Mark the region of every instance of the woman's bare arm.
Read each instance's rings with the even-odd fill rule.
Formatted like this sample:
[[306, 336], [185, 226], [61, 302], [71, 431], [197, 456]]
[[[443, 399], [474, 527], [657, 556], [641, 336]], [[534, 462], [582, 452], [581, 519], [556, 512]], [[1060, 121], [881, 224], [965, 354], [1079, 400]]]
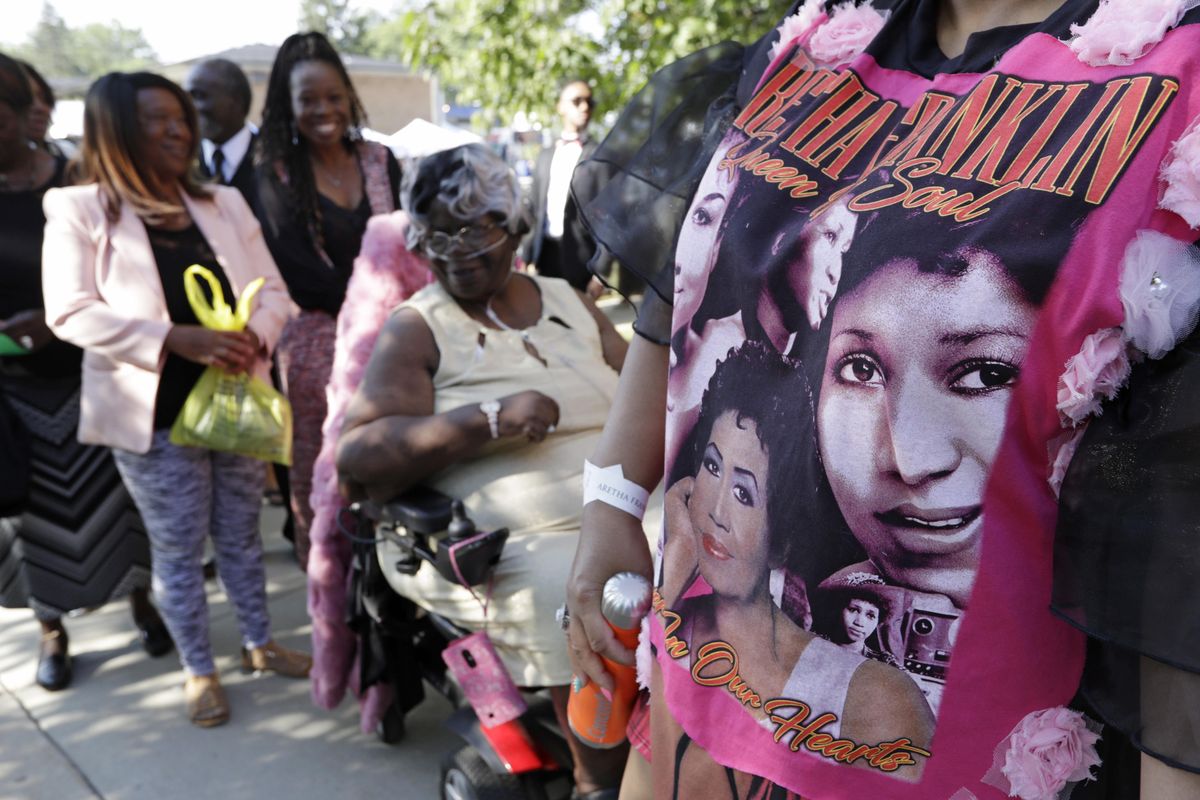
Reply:
[[486, 417], [477, 408], [465, 407], [435, 417], [433, 377], [440, 357], [432, 333], [416, 311], [400, 310], [390, 318], [381, 333], [359, 387], [349, 405], [337, 449], [337, 462], [341, 480], [377, 499], [387, 499], [482, 446], [491, 437]]
[[[417, 312], [406, 308], [391, 316], [376, 344], [362, 382], [348, 408], [337, 450], [339, 479], [354, 495], [363, 492], [376, 500], [385, 500], [474, 453], [493, 438], [490, 424], [479, 403], [472, 403], [435, 415], [433, 378], [441, 357], [431, 331]], [[542, 441], [550, 427], [558, 423], [559, 408], [551, 398], [533, 390], [497, 398], [501, 403], [498, 432], [501, 438], [520, 436], [532, 442]]]
[[579, 297], [596, 322], [599, 329], [603, 356], [606, 363], [618, 372], [622, 370], [629, 346], [628, 342], [622, 337], [608, 317], [597, 306], [589, 296], [576, 290]]
[[[618, 571], [633, 571], [652, 578], [652, 560], [641, 523], [627, 513], [598, 501], [584, 506], [580, 538], [568, 585], [568, 602], [571, 614], [570, 637], [572, 662], [576, 672], [611, 690], [613, 684], [600, 659], [600, 654], [630, 664], [633, 655], [616, 640], [599, 611], [604, 582]], [[614, 403], [597, 448], [591, 459], [598, 467], [620, 464], [625, 478], [649, 490], [657, 486], [662, 477], [666, 400], [667, 348], [635, 336], [622, 373]]]
[[1144, 800], [1194, 800], [1200, 796], [1200, 775], [1169, 766], [1153, 757], [1143, 753], [1141, 759], [1141, 778], [1140, 797]]

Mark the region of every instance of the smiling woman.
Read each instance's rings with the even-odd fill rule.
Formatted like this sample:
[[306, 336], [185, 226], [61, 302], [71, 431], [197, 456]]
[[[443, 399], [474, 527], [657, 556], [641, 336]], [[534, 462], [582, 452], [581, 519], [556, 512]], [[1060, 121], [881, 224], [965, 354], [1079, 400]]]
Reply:
[[[564, 714], [571, 673], [564, 638], [554, 618], [577, 537], [583, 499], [583, 464], [594, 448], [609, 408], [627, 346], [603, 312], [563, 279], [515, 273], [513, 263], [520, 238], [530, 228], [514, 172], [484, 145], [469, 145], [426, 157], [406, 181], [402, 199], [411, 220], [407, 235], [408, 249], [427, 255], [437, 281], [410, 297], [388, 318], [346, 417], [338, 445], [339, 479], [353, 495], [385, 500], [415, 484], [426, 484], [463, 501], [481, 530], [508, 527], [510, 534], [489, 588], [486, 609], [471, 590], [448, 582], [429, 569], [408, 576], [395, 568], [398, 554], [392, 543], [381, 544], [378, 557], [388, 581], [398, 593], [468, 629], [485, 629], [517, 686], [550, 686], [557, 709]], [[576, 784], [580, 794], [617, 785], [624, 752], [593, 750], [568, 737], [575, 761]]]
[[[173, 82], [152, 73], [110, 73], [94, 84], [87, 95], [80, 186], [47, 191], [43, 283], [47, 323], [58, 337], [85, 349], [78, 437], [82, 443], [108, 445], [150, 537], [154, 590], [188, 676], [184, 687], [190, 721], [208, 728], [229, 720], [230, 708], [217, 677], [209, 635], [202, 563], [205, 538], [212, 537], [221, 580], [238, 614], [245, 665], [298, 677], [308, 674], [308, 656], [281, 648], [271, 640], [258, 523], [265, 472], [262, 463], [243, 456], [171, 443], [170, 428], [196, 382], [208, 367], [267, 378], [270, 355], [288, 312], [286, 291], [251, 211], [236, 188], [200, 186], [191, 172], [198, 142], [196, 114], [187, 95]], [[244, 332], [218, 331], [202, 327], [187, 297], [183, 274], [194, 263], [210, 270], [226, 298], [237, 298], [251, 282], [262, 282]]]
[[919, 218], [906, 222], [911, 228], [902, 244], [894, 239], [895, 224], [878, 221], [851, 247], [839, 297], [829, 320], [830, 340], [821, 379], [817, 418], [820, 449], [835, 498], [852, 533], [869, 555], [870, 562], [890, 583], [948, 597], [958, 609], [965, 608], [980, 554], [984, 489], [1003, 433], [1008, 403], [1026, 352], [1047, 278], [1032, 269], [1011, 267], [996, 252], [969, 243], [941, 253], [920, 230], [925, 221]]
[[[818, 413], [820, 444], [830, 482], [851, 530], [877, 566], [896, 584], [947, 595], [960, 607], [965, 606], [979, 555], [983, 492], [991, 464], [1001, 439], [1010, 389], [1018, 376], [1037, 310], [1010, 281], [998, 259], [986, 251], [964, 248], [925, 266], [907, 257], [888, 261], [854, 291], [841, 298], [834, 314]], [[874, 432], [871, 446], [863, 447], [863, 432]], [[891, 299], [884, 305], [875, 301], [882, 295]]]
[[366, 115], [338, 53], [321, 33], [306, 33], [289, 36], [279, 48], [268, 85], [256, 171], [259, 210], [269, 247], [301, 313], [286, 327], [279, 349], [279, 370], [294, 411], [293, 463], [289, 474], [297, 556], [302, 566], [306, 564], [312, 515], [310, 500], [313, 464], [321, 445], [321, 427], [326, 415], [325, 389], [332, 370], [336, 322], [369, 217], [394, 211], [401, 171], [388, 149], [362, 140], [358, 133]]
[[[907, 733], [912, 744], [925, 748], [933, 725], [931, 711], [916, 685], [886, 659], [872, 660], [862, 645], [878, 624], [879, 600], [873, 606], [875, 617], [867, 631], [867, 608], [839, 633], [838, 645], [857, 631], [856, 648], [838, 647], [806, 628], [807, 620], [791, 618], [773, 596], [771, 574], [776, 572], [802, 591], [814, 588], [815, 556], [836, 533], [822, 530], [813, 508], [815, 498], [798, 487], [810, 486], [818, 465], [807, 460], [815, 428], [808, 384], [798, 363], [775, 352], [769, 344], [748, 340], [718, 364], [702, 400], [695, 441], [697, 471], [673, 484], [667, 495], [668, 518], [675, 520], [665, 532], [661, 597], [681, 622], [677, 632], [695, 653], [677, 656], [695, 683], [706, 687], [729, 667], [704, 657], [715, 642], [737, 657], [739, 678], [763, 698], [801, 699], [808, 707], [830, 713], [822, 728], [824, 734], [860, 741], [885, 741]], [[767, 705], [750, 703], [745, 710], [760, 724], [779, 724]], [[816, 679], [814, 666], [823, 662], [836, 664], [835, 675]], [[703, 796], [703, 779], [680, 796]], [[873, 708], [874, 698], [887, 698], [884, 708]], [[772, 385], [771, 392], [753, 391], [759, 385]]]
[[41, 287], [43, 234], [46, 221], [42, 203], [45, 192], [64, 183], [66, 159], [34, 144], [43, 142], [49, 109], [39, 96], [45, 91], [33, 73], [0, 53], [0, 240], [3, 244], [0, 273], [0, 340], [10, 345], [0, 357], [0, 428], [13, 430], [28, 446], [0, 447], [0, 468], [6, 475], [0, 494], [0, 607], [31, 607], [41, 626], [41, 638], [35, 681], [48, 690], [64, 689], [72, 679], [64, 612], [96, 606], [127, 592], [147, 651], [162, 656], [170, 647], [170, 638], [148, 598], [149, 548], [141, 521], [106, 448], [89, 446], [74, 441], [80, 415], [81, 351], [55, 337], [46, 325]]

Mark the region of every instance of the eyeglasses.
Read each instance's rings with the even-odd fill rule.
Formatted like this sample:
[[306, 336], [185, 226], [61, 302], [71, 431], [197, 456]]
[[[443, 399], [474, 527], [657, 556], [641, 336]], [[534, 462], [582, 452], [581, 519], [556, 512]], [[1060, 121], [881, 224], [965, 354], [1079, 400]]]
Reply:
[[[427, 256], [432, 259], [445, 260], [452, 258], [468, 259], [487, 253], [503, 244], [507, 239], [507, 232], [493, 221], [487, 220], [462, 227], [452, 235], [438, 230], [426, 235], [422, 246]], [[493, 232], [500, 229], [503, 235], [492, 241]]]
[[590, 108], [595, 107], [595, 101], [593, 97], [589, 96], [578, 96], [573, 98], [568, 98], [568, 102], [578, 107], [579, 106], [585, 105]]

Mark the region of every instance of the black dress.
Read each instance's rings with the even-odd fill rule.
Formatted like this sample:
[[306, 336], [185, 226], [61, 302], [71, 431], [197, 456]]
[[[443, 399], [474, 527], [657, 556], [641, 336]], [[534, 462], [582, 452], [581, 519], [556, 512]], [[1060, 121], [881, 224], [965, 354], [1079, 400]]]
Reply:
[[[0, 512], [0, 607], [32, 607], [39, 618], [50, 619], [71, 610], [99, 605], [150, 584], [150, 553], [142, 521], [123, 485], [108, 449], [78, 443], [82, 351], [63, 342], [55, 340], [31, 355], [0, 358], [0, 402], [29, 442], [29, 491], [23, 503]], [[0, 193], [0, 320], [24, 310], [42, 308], [41, 279], [41, 249], [45, 220], [41, 202], [45, 190], [62, 184], [65, 161], [59, 159], [53, 178], [42, 187], [22, 192]]]

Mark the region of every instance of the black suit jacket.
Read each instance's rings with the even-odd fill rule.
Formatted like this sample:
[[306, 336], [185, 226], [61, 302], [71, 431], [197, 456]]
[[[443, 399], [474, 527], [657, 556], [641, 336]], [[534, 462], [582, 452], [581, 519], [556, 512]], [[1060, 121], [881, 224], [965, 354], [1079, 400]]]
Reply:
[[[252, 133], [250, 144], [245, 155], [239, 164], [229, 184], [241, 192], [251, 209], [257, 209], [257, 185], [253, 162], [258, 134]], [[202, 149], [198, 161], [200, 175], [210, 180], [214, 177], [203, 157]]]
[[[576, 171], [572, 183], [573, 195], [568, 197], [564, 218], [564, 230], [559, 249], [560, 259], [558, 275], [580, 289], [586, 288], [591, 276], [587, 265], [597, 247], [579, 216], [576, 198], [585, 205], [602, 189], [604, 176], [594, 171]], [[547, 226], [547, 193], [549, 185], [551, 164], [556, 147], [551, 145], [540, 152], [535, 167], [532, 199], [534, 215], [533, 227], [524, 246], [523, 257], [527, 263], [537, 264], [542, 252]], [[583, 142], [580, 163], [591, 157], [599, 144], [590, 139]]]

